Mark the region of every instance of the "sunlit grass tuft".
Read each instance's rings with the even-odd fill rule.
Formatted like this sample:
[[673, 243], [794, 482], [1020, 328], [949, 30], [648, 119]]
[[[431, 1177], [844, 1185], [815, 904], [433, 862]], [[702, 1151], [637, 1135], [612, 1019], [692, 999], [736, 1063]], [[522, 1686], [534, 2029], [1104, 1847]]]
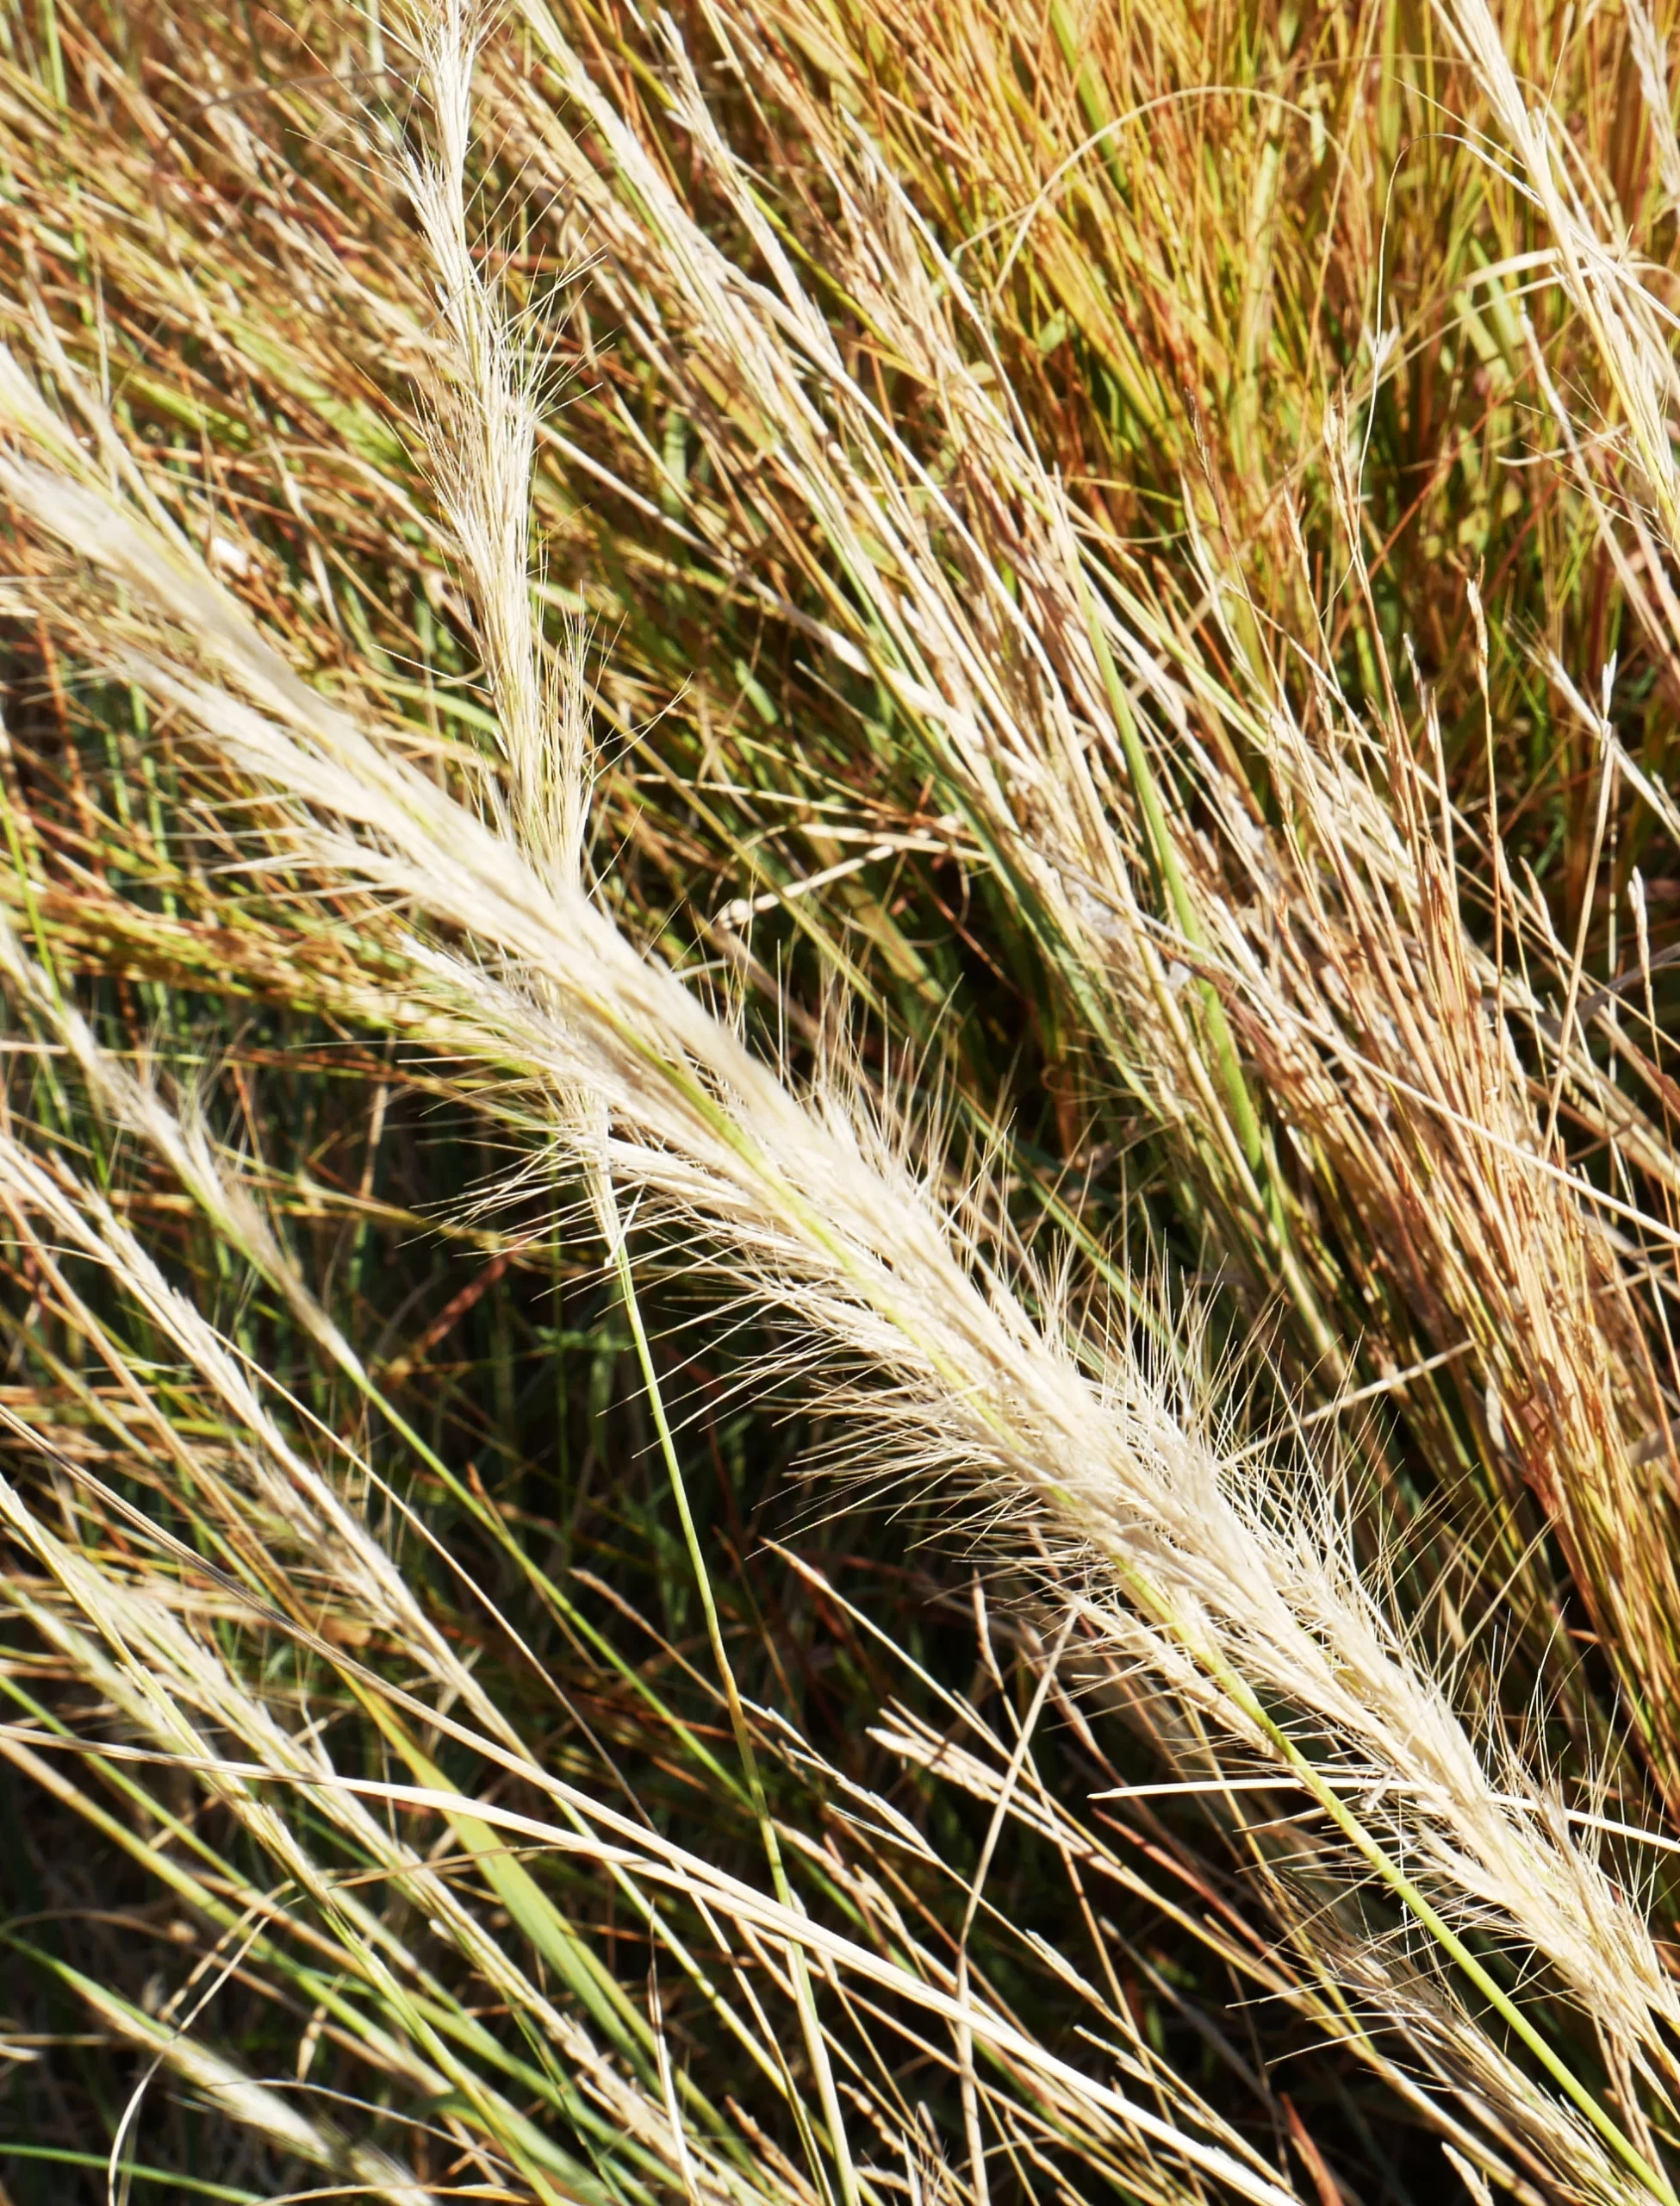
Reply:
[[3, 1123], [6, 1941], [0, 2178], [9, 2197], [930, 2201], [1560, 2197], [1673, 2202], [1680, 1994], [1673, 1968], [1680, 1721], [1672, 1014], [1675, 805], [1665, 787], [1680, 645], [1671, 415], [1676, 150], [1666, 25], [1639, 7], [1556, 22], [1523, 6], [1171, 11], [720, 0], [676, 21], [585, 0], [470, 14], [62, 9], [5, 18], [0, 488], [7, 501]]

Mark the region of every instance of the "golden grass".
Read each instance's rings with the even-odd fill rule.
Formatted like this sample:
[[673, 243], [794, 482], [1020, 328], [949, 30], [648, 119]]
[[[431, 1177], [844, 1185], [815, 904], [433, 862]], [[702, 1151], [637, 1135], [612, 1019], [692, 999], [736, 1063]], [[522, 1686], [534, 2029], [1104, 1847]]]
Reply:
[[[1680, 1845], [1680, 1614], [1668, 736], [1680, 649], [1671, 322], [1679, 172], [1661, 18], [1470, 5], [1166, 13], [924, 0], [912, 28], [873, 7], [714, 0], [681, 23], [589, 1], [392, 20], [327, 6], [287, 22], [163, 6], [88, 21], [48, 6], [7, 31], [2, 488], [12, 524], [3, 985], [14, 1020], [0, 1174], [9, 1235], [7, 1754], [88, 1850], [168, 1899], [182, 1954], [155, 1999], [86, 1905], [16, 1904], [37, 1997], [98, 2041], [110, 2182], [440, 2198], [1366, 2197], [1461, 2180], [1477, 2196], [1671, 2201], [1679, 2012], [1666, 1860]], [[820, 1515], [767, 1549], [735, 1520], [769, 1489], [777, 1418], [793, 1418]], [[33, 2078], [13, 2095], [19, 2183], [85, 2150]], [[844, 1688], [794, 1691], [793, 1610], [817, 1615]], [[171, 2116], [170, 2169], [139, 2156], [157, 2073], [214, 2118]], [[385, 1125], [448, 1127], [377, 1192]], [[40, 2030], [43, 2077], [69, 2075], [64, 2023]]]

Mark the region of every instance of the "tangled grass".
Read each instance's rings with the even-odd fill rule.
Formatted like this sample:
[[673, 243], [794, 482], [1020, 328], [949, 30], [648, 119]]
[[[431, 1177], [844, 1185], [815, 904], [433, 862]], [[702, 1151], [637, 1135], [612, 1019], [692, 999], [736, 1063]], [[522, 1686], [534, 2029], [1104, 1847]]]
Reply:
[[0, 16], [0, 494], [5, 498], [0, 1496], [5, 1915], [0, 2197], [982, 2206], [1048, 2202], [1663, 2201], [1680, 2168], [1680, 1364], [1675, 1352], [1679, 817], [1665, 782], [1680, 679], [1680, 171], [1665, 22], [1637, 0], [1563, 15], [1472, 0], [1215, 9], [1010, 0], [708, 0], [674, 16], [606, 0], [65, 7]]

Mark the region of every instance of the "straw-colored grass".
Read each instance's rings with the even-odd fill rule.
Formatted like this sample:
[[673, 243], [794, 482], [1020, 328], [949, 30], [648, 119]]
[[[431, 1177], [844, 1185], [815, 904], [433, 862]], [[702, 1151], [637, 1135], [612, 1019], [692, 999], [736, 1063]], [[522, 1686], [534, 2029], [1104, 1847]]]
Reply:
[[1637, 3], [1560, 17], [1466, 0], [1341, 11], [712, 0], [678, 19], [604, 4], [69, 10], [46, 0], [0, 39], [0, 495], [5, 498], [4, 1423], [5, 2197], [998, 2202], [1001, 2200], [1674, 2199], [1680, 2158], [1680, 1461], [1671, 720], [1680, 696], [1680, 495], [1671, 446], [1680, 192], [1667, 23]]

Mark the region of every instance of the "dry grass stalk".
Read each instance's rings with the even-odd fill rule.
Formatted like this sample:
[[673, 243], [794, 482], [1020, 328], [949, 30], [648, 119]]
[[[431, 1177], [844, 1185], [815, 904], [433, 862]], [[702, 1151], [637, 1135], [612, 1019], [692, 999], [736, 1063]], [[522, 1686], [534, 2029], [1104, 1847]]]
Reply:
[[[1569, 1708], [1587, 1790], [1561, 1798], [1496, 1691], [1462, 1695], [1386, 1586], [1333, 1451], [1247, 1445], [1195, 1374], [1193, 1346], [1150, 1360], [1102, 1283], [1134, 1292], [1106, 1251], [1047, 1275], [986, 1181], [951, 1200], [936, 1137], [921, 1150], [882, 1090], [831, 1053], [803, 1086], [581, 887], [588, 695], [574, 608], [557, 649], [539, 637], [526, 495], [540, 453], [582, 454], [538, 419], [494, 289], [481, 281], [467, 229], [471, 28], [456, 15], [422, 35], [439, 151], [401, 171], [435, 275], [439, 324], [410, 288], [390, 318], [421, 378], [439, 541], [450, 548], [491, 697], [501, 772], [436, 745], [427, 764], [366, 691], [346, 704], [312, 682], [253, 624], [33, 302], [28, 344], [83, 427], [85, 450], [14, 362], [3, 397], [16, 448], [3, 466], [34, 564], [77, 659], [192, 729], [246, 807], [224, 846], [275, 894], [349, 916], [370, 948], [320, 1000], [447, 1048], [510, 1122], [544, 1131], [790, 1343], [775, 1362], [854, 1436], [843, 1454], [874, 1477], [951, 1492], [1064, 1611], [1083, 1673], [1131, 1696], [1170, 1767], [1223, 1790], [1261, 1878], [1289, 1966], [1280, 1986], [1327, 2030], [1430, 2078], [1430, 2103], [1496, 2178], [1535, 2194], [1671, 2199], [1663, 2153], [1679, 2020], [1671, 1972], [1626, 1883], [1598, 1858], [1633, 1785], [1615, 1724], [1546, 1651], [1563, 1611], [1523, 1516], [1540, 1506], [1617, 1676], [1655, 1785], [1671, 1800], [1680, 1729], [1668, 1408], [1677, 1384], [1657, 1266], [1671, 1261], [1669, 1112], [1653, 1008], [1647, 1050], [1584, 973], [1596, 882], [1618, 799], [1608, 679], [1595, 719], [1601, 763], [1572, 937], [1530, 876], [1520, 885], [1490, 809], [1485, 841], [1456, 804], [1437, 697], [1420, 679], [1415, 729], [1391, 668], [1360, 468], [1397, 355], [1372, 344], [1363, 432], [1333, 402], [1288, 468], [1266, 444], [1254, 364], [1285, 284], [1275, 166], [1248, 210], [1248, 283], [1229, 334], [1248, 396], [1217, 423], [1173, 427], [1159, 358], [1082, 284], [1070, 200], [1110, 232], [1132, 121], [1076, 70], [1072, 96], [996, 146], [949, 110], [1026, 36], [1007, 10], [934, 9], [925, 54], [909, 65], [920, 105], [883, 84], [868, 22], [707, 15], [711, 83], [668, 25], [626, 78], [582, 10], [490, 39], [482, 97], [535, 188], [562, 195], [600, 265], [586, 311], [609, 314], [681, 418], [700, 425], [710, 474], [663, 478], [669, 537], [723, 566], [834, 665], [869, 678], [936, 778], [1103, 1077], [1122, 1084], [1210, 1218], [1257, 1301], [1285, 1299], [1285, 1374], [1327, 1411], [1360, 1374], [1349, 1310], [1369, 1310], [1378, 1367], [1459, 1361], [1417, 1430], [1451, 1439], [1437, 1459], [1459, 1567], [1515, 1591], [1515, 1636]], [[635, 2030], [575, 1941], [574, 1981], [613, 2050], [588, 2038], [362, 1805], [368, 1798], [444, 1811], [477, 1847], [498, 1829], [657, 1887], [774, 1955], [820, 2080], [821, 2135], [757, 2012], [729, 2026], [753, 2044], [807, 2153], [811, 2194], [864, 2188], [806, 1964], [889, 1987], [954, 2039], [968, 2172], [929, 2178], [988, 2190], [974, 2046], [985, 2041], [1011, 2075], [988, 2122], [1066, 2122], [1134, 2178], [1278, 2196], [1275, 2179], [1182, 2082], [1151, 2069], [1167, 2113], [1098, 2086], [1016, 2029], [967, 1977], [966, 1929], [949, 1988], [607, 1815], [529, 1752], [364, 1526], [279, 1430], [258, 1389], [92, 1190], [9, 1142], [7, 1186], [34, 1261], [91, 1338], [97, 1322], [54, 1265], [38, 1224], [122, 1281], [244, 1436], [242, 1477], [215, 1505], [232, 1524], [257, 1505], [415, 1665], [427, 1693], [376, 1686], [292, 1613], [285, 1626], [401, 1741], [417, 1788], [335, 1773], [145, 1588], [114, 1584], [18, 1496], [8, 1521], [58, 1592], [27, 1613], [153, 1748], [202, 1777], [323, 1910], [328, 1887], [256, 1772], [322, 1790], [336, 1828], [440, 1910], [459, 1951], [580, 2074], [675, 2195], [761, 2179], [751, 2142], [689, 2131], [659, 2023]], [[1670, 533], [1660, 311], [1602, 240], [1485, 9], [1446, 17], [1553, 234], [1560, 282], [1632, 432], [1630, 452], [1649, 500], [1626, 524], [1654, 578]], [[1184, 568], [1167, 582], [1047, 456], [1005, 301], [1018, 266], [1059, 288], [1178, 477]], [[16, 944], [12, 991], [54, 1033], [101, 1110], [145, 1137], [305, 1330], [364, 1391], [368, 1374], [206, 1139], [113, 1065]], [[955, 192], [994, 153], [1014, 209], [959, 254], [899, 171], [924, 129], [961, 148]], [[723, 119], [721, 85], [801, 153], [795, 209], [844, 304], [847, 338]], [[415, 1733], [427, 1721], [547, 1804], [539, 1818], [475, 1800], [456, 1807]], [[1660, 651], [1673, 647], [1550, 378], [1591, 518]], [[1073, 1827], [1051, 1806], [1017, 1807], [1030, 1736], [967, 1782], [1005, 1815], [1054, 1833], [1069, 1860]], [[791, 1835], [775, 1831], [751, 1774], [757, 1718], [741, 1707], [714, 1618], [712, 1648], [775, 1869]], [[1241, 1788], [1310, 1801], [1286, 1839], [1248, 1827]], [[482, 2099], [472, 2116], [533, 2188], [547, 2179]], [[1495, 719], [1480, 597], [1473, 682], [1487, 729], [1490, 803]], [[923, 2179], [903, 2111], [874, 2097], [914, 2186]], [[1633, 59], [1648, 99], [1665, 80], [1641, 17]], [[940, 1756], [912, 1721], [885, 1736], [924, 1767]], [[1351, 628], [1372, 677], [1361, 701], [1344, 676]], [[1596, 1176], [1570, 1129], [1610, 1144], [1613, 1169]], [[1167, 231], [1171, 130], [1149, 203]], [[725, 924], [720, 938], [749, 981], [761, 969]], [[1465, 878], [1485, 868], [1491, 945]], [[895, 412], [880, 365], [922, 395]], [[756, 531], [781, 571], [744, 565]], [[1147, 1678], [1168, 1704], [1151, 1714], [1129, 1681]]]

